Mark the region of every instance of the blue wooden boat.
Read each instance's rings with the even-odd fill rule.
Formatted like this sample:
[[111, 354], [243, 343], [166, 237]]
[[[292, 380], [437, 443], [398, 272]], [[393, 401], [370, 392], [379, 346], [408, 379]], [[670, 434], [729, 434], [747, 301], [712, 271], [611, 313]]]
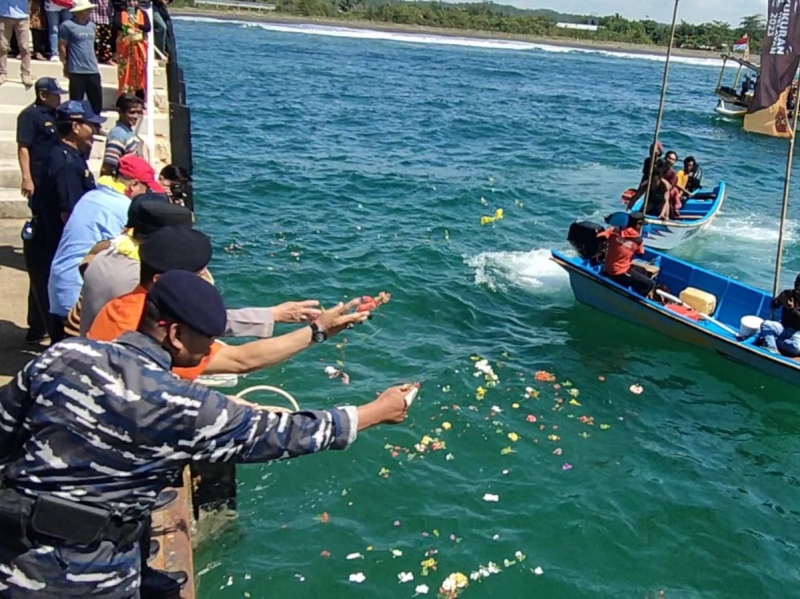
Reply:
[[774, 353], [755, 345], [755, 335], [743, 340], [738, 337], [741, 319], [745, 316], [757, 316], [764, 319], [770, 318], [772, 296], [766, 292], [720, 275], [658, 251], [648, 249], [643, 258], [654, 272], [657, 267], [656, 282], [668, 287], [670, 294], [676, 296], [689, 286], [713, 294], [717, 299], [716, 308], [710, 319], [695, 320], [656, 301], [644, 297], [610, 280], [601, 273], [602, 266], [582, 256], [572, 257], [557, 251], [552, 251], [552, 259], [567, 271], [575, 297], [579, 302], [634, 324], [647, 327], [681, 341], [715, 351], [736, 362], [750, 366], [772, 376], [781, 378], [791, 383], [800, 384], [800, 361]]
[[[683, 207], [680, 211], [680, 218], [676, 220], [668, 220], [664, 221], [656, 218], [648, 218], [643, 232], [643, 237], [649, 247], [664, 251], [672, 250], [685, 241], [695, 236], [708, 226], [717, 215], [723, 205], [726, 194], [726, 183], [722, 180], [712, 191], [699, 190], [683, 202]], [[632, 210], [636, 211], [643, 210], [643, 198], [635, 203]]]

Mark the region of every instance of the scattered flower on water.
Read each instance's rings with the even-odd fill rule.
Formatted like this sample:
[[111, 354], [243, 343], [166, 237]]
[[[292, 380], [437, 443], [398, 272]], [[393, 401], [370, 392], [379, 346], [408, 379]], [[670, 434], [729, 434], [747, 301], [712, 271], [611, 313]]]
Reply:
[[349, 575], [349, 581], [355, 583], [359, 584], [363, 583], [366, 579], [366, 577], [363, 573], [359, 572], [360, 573], [354, 573]]
[[641, 385], [635, 384], [630, 386], [629, 390], [634, 394], [638, 395], [642, 393], [644, 389]]
[[488, 493], [483, 496], [484, 501], [491, 502], [498, 502], [499, 500], [499, 495], [491, 494]]
[[429, 587], [424, 584], [420, 584], [422, 585], [418, 585], [415, 589], [415, 593], [418, 594], [427, 594], [429, 591]]
[[537, 566], [534, 570], [533, 568], [533, 573], [538, 576], [542, 575], [544, 572], [542, 568]]
[[397, 575], [400, 583], [405, 583], [413, 581], [414, 577], [414, 576], [412, 572], [401, 572]]

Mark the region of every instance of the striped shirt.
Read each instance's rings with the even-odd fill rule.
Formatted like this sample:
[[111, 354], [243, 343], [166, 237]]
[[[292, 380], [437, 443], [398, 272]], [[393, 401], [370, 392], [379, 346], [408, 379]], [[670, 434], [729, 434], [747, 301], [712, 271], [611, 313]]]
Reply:
[[115, 127], [111, 129], [108, 135], [103, 159], [103, 163], [115, 167], [119, 164], [119, 160], [123, 156], [131, 154], [141, 156], [141, 141], [136, 135], [132, 128], [118, 121]]

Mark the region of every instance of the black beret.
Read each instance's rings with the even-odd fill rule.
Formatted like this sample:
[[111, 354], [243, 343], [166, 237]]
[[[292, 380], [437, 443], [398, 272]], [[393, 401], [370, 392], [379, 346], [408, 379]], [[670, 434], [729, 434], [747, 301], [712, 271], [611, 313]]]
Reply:
[[142, 194], [134, 199], [129, 206], [127, 227], [133, 228], [134, 232], [140, 235], [149, 235], [163, 227], [173, 225], [185, 225], [192, 226], [193, 222], [192, 212], [188, 208], [160, 200], [153, 197], [161, 194]]
[[151, 235], [139, 247], [139, 255], [142, 264], [146, 265], [158, 273], [164, 273], [175, 270], [193, 273], [198, 273], [208, 266], [212, 255], [212, 247], [209, 238], [203, 233], [185, 225], [162, 227]]
[[201, 334], [210, 337], [219, 337], [225, 332], [227, 321], [226, 309], [223, 299], [215, 287], [196, 275], [185, 271], [170, 271], [160, 276], [148, 293], [147, 297], [159, 311], [162, 318], [186, 325]]

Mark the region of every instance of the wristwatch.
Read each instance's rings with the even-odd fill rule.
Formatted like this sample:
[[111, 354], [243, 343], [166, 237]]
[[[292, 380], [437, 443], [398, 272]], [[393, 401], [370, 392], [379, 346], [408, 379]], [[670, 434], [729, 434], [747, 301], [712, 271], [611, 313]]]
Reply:
[[311, 322], [310, 326], [312, 333], [312, 341], [315, 343], [322, 343], [328, 339], [328, 335], [326, 331], [315, 322]]

